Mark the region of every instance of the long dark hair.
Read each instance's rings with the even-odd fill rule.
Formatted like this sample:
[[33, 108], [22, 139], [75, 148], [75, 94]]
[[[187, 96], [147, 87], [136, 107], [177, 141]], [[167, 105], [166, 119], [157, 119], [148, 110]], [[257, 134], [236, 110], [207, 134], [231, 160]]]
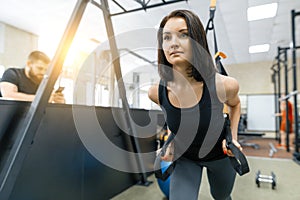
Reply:
[[[175, 10], [168, 15], [163, 18], [160, 25], [157, 35], [158, 43], [158, 71], [161, 78], [166, 81], [173, 81], [173, 76], [172, 65], [168, 62], [163, 51], [162, 45], [163, 41], [163, 29], [165, 25], [170, 18], [176, 17], [180, 17], [184, 19], [187, 25], [189, 37], [191, 38], [192, 50], [192, 54], [193, 54], [191, 62], [192, 67], [189, 75], [194, 78], [198, 81], [203, 81], [203, 78], [199, 72], [200, 67], [202, 62], [201, 57], [203, 58], [203, 48], [206, 55], [208, 55], [210, 60], [211, 58], [204, 28], [198, 16], [192, 12], [188, 10]], [[201, 66], [204, 67], [206, 66]]]

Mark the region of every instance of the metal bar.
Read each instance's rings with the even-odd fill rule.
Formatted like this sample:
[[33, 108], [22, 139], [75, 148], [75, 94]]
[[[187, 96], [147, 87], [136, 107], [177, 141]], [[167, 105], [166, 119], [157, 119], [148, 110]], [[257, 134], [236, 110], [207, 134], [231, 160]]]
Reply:
[[284, 96], [285, 97], [282, 97], [278, 100], [281, 100], [279, 101], [289, 99], [291, 97], [298, 94], [300, 92], [296, 91], [294, 91], [290, 93], [289, 94]]
[[143, 8], [147, 6], [145, 2], [145, 0], [141, 1], [142, 0], [133, 0], [136, 2], [140, 4]]
[[161, 5], [166, 5], [180, 2], [185, 1], [187, 2], [189, 0], [173, 0], [175, 1], [171, 1], [160, 3], [155, 4], [139, 8], [130, 10], [128, 10], [125, 12], [119, 12], [111, 14], [109, 15], [111, 16], [115, 16], [127, 13], [135, 12], [137, 11], [144, 10], [156, 7], [163, 6]]
[[140, 154], [141, 150], [140, 149], [139, 143], [136, 136], [137, 136], [136, 130], [132, 124], [128, 102], [126, 96], [126, 91], [122, 76], [122, 71], [121, 73], [119, 54], [116, 42], [114, 35], [113, 25], [112, 24], [111, 17], [109, 14], [109, 6], [107, 0], [101, 0], [101, 6], [102, 4], [105, 8], [107, 12], [103, 12], [106, 28], [113, 61], [113, 64], [118, 85], [119, 91], [120, 96], [122, 101], [122, 106], [124, 110], [124, 115], [125, 113], [124, 119], [127, 125], [129, 135], [133, 136], [132, 140], [134, 151], [136, 152], [136, 156], [137, 162], [139, 169], [141, 172], [141, 183], [144, 185], [149, 185], [150, 183], [151, 182], [147, 181], [147, 176], [144, 164]]
[[[286, 126], [285, 128], [286, 132], [285, 130], [286, 138], [286, 149], [288, 153], [290, 151], [289, 144], [289, 138], [290, 128], [289, 123], [290, 125], [289, 118], [289, 114], [288, 99], [285, 99], [286, 106], [285, 111], [286, 109], [286, 113], [285, 116], [281, 116], [286, 118]], [[287, 50], [285, 50], [284, 53], [284, 66], [285, 82], [285, 94], [287, 97], [288, 93], [288, 72], [287, 55]]]
[[[279, 46], [280, 50], [285, 51], [286, 50], [293, 49], [293, 47], [280, 47]], [[297, 46], [294, 48], [299, 49], [300, 47], [300, 46]]]
[[[278, 63], [277, 61], [278, 69], [278, 73], [277, 71], [278, 79], [278, 85], [277, 87], [278, 91], [277, 95], [277, 99], [279, 99], [281, 94], [281, 73], [280, 75], [281, 71], [281, 62], [279, 61], [280, 59], [280, 47], [278, 47], [277, 50], [278, 55], [277, 57]], [[278, 138], [279, 144], [281, 144], [281, 140], [280, 133], [279, 131], [277, 136]], [[281, 113], [280, 103], [278, 100], [277, 103], [279, 113]], [[279, 118], [279, 124], [281, 124], [281, 118]]]
[[270, 69], [274, 71], [275, 72], [276, 72], [278, 71], [274, 68], [277, 67], [277, 63], [276, 63], [272, 65]]
[[[292, 40], [292, 58], [293, 76], [293, 90], [296, 91], [297, 91], [297, 69], [296, 52], [296, 36], [295, 31], [296, 33], [295, 24], [295, 18], [300, 15], [300, 12], [295, 12], [295, 10], [292, 10], [291, 13], [291, 18]], [[294, 105], [295, 129], [295, 150], [298, 154], [299, 152], [299, 143], [298, 145], [299, 137], [299, 130], [298, 123], [299, 125], [298, 118], [298, 106], [297, 95], [294, 95]]]
[[[275, 113], [279, 113], [278, 108], [278, 104], [277, 87], [277, 69], [276, 71], [275, 66], [277, 66], [277, 64], [275, 65], [274, 63], [271, 68], [273, 72], [272, 76], [272, 80], [274, 87], [274, 96], [275, 102], [274, 100], [275, 106]], [[278, 137], [280, 133], [279, 132], [279, 122], [278, 124], [279, 120], [278, 117], [276, 117], [274, 118], [275, 122], [275, 132], [276, 140], [278, 140]]]
[[93, 0], [90, 0], [90, 3], [99, 8], [103, 11], [105, 10], [102, 5], [97, 2]]
[[144, 57], [139, 54], [136, 53], [126, 48], [123, 48], [118, 50], [123, 50], [128, 52], [133, 55], [143, 60], [144, 60], [144, 61], [149, 63], [155, 67], [156, 67], [158, 66], [154, 63], [156, 62], [151, 61]]
[[52, 61], [50, 64], [47, 74], [44, 78], [38, 89], [36, 96], [30, 107], [28, 112], [23, 120], [18, 124], [17, 130], [18, 135], [8, 156], [0, 175], [0, 181], [1, 185], [0, 190], [0, 199], [4, 200], [8, 199], [12, 191], [19, 172], [26, 155], [27, 155], [29, 148], [35, 135], [35, 133], [39, 126], [41, 120], [44, 114], [45, 109], [54, 86], [56, 80], [59, 75], [66, 56], [68, 50], [71, 44], [83, 14], [89, 1], [87, 0], [78, 0], [70, 19], [68, 25], [60, 42], [60, 44]]
[[115, 4], [121, 8], [124, 12], [128, 12], [127, 11], [124, 7], [114, 0], [112, 0]]

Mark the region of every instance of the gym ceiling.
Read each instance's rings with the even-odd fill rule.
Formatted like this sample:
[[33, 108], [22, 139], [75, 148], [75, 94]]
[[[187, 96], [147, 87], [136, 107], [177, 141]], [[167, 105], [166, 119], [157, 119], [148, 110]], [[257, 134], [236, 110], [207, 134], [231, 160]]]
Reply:
[[[218, 0], [215, 18], [215, 26], [217, 34], [219, 49], [229, 57], [222, 62], [226, 64], [235, 64], [274, 60], [278, 46], [289, 46], [291, 39], [291, 9], [300, 10], [300, 0]], [[51, 51], [55, 53], [55, 49], [66, 26], [72, 11], [76, 3], [76, 0], [21, 0], [0, 0], [0, 21], [35, 34], [51, 42]], [[188, 0], [172, 4], [135, 12], [114, 16], [112, 16], [115, 34], [119, 34], [128, 31], [142, 28], [157, 27], [162, 17], [172, 10], [180, 8], [193, 10], [198, 14], [205, 26], [209, 16], [209, 10], [210, 0]], [[102, 11], [91, 4], [89, 4], [77, 33], [80, 37], [102, 42], [107, 40], [103, 16]], [[276, 17], [248, 22], [247, 17], [247, 8], [253, 6], [272, 3], [278, 3], [278, 7]], [[250, 45], [258, 45], [261, 44], [270, 44], [270, 48], [268, 52], [263, 53], [249, 54], [248, 49]], [[129, 9], [141, 7], [141, 5], [133, 0], [117, 0], [124, 8]], [[120, 12], [120, 8], [112, 0], [108, 0], [110, 5], [111, 13], [115, 13]], [[155, 60], [156, 55], [143, 55], [150, 60]], [[296, 31], [296, 37], [299, 42], [300, 39], [300, 31]], [[151, 0], [148, 4], [154, 4], [162, 0]], [[295, 23], [300, 25], [300, 18]]]

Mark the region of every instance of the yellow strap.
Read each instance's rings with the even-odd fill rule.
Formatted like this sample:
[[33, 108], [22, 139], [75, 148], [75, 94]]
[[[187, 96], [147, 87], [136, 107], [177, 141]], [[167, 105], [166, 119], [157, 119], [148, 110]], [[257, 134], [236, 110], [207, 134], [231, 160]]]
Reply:
[[227, 58], [226, 54], [222, 52], [218, 52], [214, 55], [214, 59], [215, 59], [219, 56], [224, 59]]
[[215, 8], [216, 6], [216, 1], [218, 0], [211, 0], [210, 4], [210, 8]]

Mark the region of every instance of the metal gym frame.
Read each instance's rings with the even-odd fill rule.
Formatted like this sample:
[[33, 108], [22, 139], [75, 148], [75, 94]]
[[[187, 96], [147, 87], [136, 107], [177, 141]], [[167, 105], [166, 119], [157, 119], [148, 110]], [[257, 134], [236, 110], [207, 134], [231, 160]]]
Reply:
[[[287, 122], [286, 125], [286, 132], [289, 133], [290, 131], [290, 126], [288, 118], [288, 113], [289, 108], [287, 103], [289, 98], [299, 93], [296, 91], [289, 93], [288, 72], [294, 68], [292, 67], [288, 67], [288, 55], [287, 57], [288, 51], [292, 48], [288, 47], [278, 47], [277, 49], [276, 64], [274, 64], [271, 68], [273, 71], [272, 78], [272, 82], [274, 83], [275, 105], [275, 112], [277, 113], [281, 113], [280, 102], [279, 100], [286, 101], [286, 113], [285, 117]], [[282, 142], [280, 136], [279, 128], [280, 124], [278, 118], [275, 118], [276, 128], [276, 139], [278, 139], [280, 144]], [[281, 76], [280, 74], [281, 72], [283, 66], [284, 74], [284, 89], [285, 90], [281, 91]], [[289, 135], [288, 133], [286, 139], [287, 150], [289, 153], [290, 149], [290, 142]], [[284, 94], [285, 98], [281, 98], [281, 94]], [[300, 48], [298, 45], [297, 49]]]
[[[289, 137], [289, 131], [288, 110], [288, 106], [287, 102], [290, 97], [294, 97], [294, 105], [295, 129], [294, 127], [295, 135], [295, 152], [299, 154], [299, 127], [297, 97], [298, 92], [297, 87], [297, 67], [296, 60], [297, 62], [296, 54], [296, 50], [300, 48], [300, 46], [296, 46], [295, 29], [295, 18], [300, 15], [300, 12], [295, 12], [295, 10], [291, 10], [292, 32], [292, 43], [291, 47], [278, 47], [277, 50], [276, 63], [272, 65], [271, 69], [273, 72], [272, 77], [272, 81], [274, 84], [275, 104], [275, 108], [276, 112], [280, 112], [280, 104], [279, 100], [285, 100], [286, 102], [286, 117], [287, 124], [286, 125], [287, 135], [286, 139], [287, 151], [290, 152]], [[281, 70], [281, 66], [283, 63], [284, 69], [284, 87], [285, 85], [284, 91], [285, 97], [280, 99], [281, 91], [281, 78], [280, 74]], [[289, 89], [288, 82], [288, 71], [292, 69], [293, 75], [293, 91], [289, 94], [288, 87]], [[288, 69], [288, 60], [287, 53], [288, 49], [292, 51], [292, 66]], [[277, 119], [275, 119], [276, 125], [276, 139], [279, 138], [279, 142], [281, 143], [279, 135], [280, 135], [279, 130], [279, 124]], [[282, 56], [283, 54], [283, 58], [281, 58]]]
[[[281, 82], [280, 69], [281, 69], [278, 56], [276, 56], [276, 63], [272, 65], [271, 69], [273, 73], [271, 75], [271, 80], [274, 85], [274, 89], [275, 105], [275, 111], [276, 113], [280, 113], [279, 96], [281, 93], [281, 87], [280, 89]], [[279, 130], [280, 122], [278, 118], [275, 118], [275, 128], [276, 140], [280, 140], [279, 141], [281, 144], [280, 138], [280, 134]]]
[[[49, 68], [37, 91], [36, 96], [24, 118], [22, 118], [16, 126], [15, 135], [16, 133], [16, 139], [10, 151], [1, 152], [0, 171], [0, 199], [3, 200], [9, 199], [10, 194], [12, 191], [20, 169], [34, 138], [42, 118], [54, 85], [60, 73], [67, 54], [87, 6], [90, 3], [101, 9], [103, 13], [105, 24], [114, 66], [115, 76], [118, 82], [119, 91], [122, 102], [122, 106], [124, 113], [124, 119], [127, 125], [127, 129], [130, 135], [137, 136], [136, 131], [130, 120], [129, 106], [126, 96], [126, 92], [121, 72], [119, 56], [117, 45], [114, 36], [114, 31], [111, 17], [117, 15], [123, 14], [140, 10], [145, 10], [156, 7], [179, 2], [188, 1], [186, 0], [168, 0], [170, 1], [161, 0], [161, 3], [149, 4], [151, 0], [134, 0], [141, 5], [141, 8], [137, 9], [126, 10], [122, 5], [115, 0], [111, 1], [123, 10], [123, 12], [115, 13], [111, 14], [109, 7], [108, 0], [100, 0], [100, 3], [93, 0], [78, 0], [74, 8], [64, 33], [59, 44], [55, 54], [49, 66]], [[147, 180], [147, 176], [142, 158], [139, 156], [140, 148], [136, 137], [131, 137], [131, 145], [137, 154], [136, 161], [141, 171], [140, 176], [141, 177], [140, 184], [145, 185], [152, 183]]]
[[[291, 22], [292, 30], [292, 60], [293, 74], [294, 78], [293, 83], [294, 88], [292, 89], [295, 91], [297, 91], [297, 66], [296, 47], [296, 23], [295, 23], [297, 15], [298, 16], [300, 16], [300, 12], [299, 11], [297, 12], [294, 10], [292, 10], [291, 13], [291, 18], [292, 24]], [[299, 153], [299, 130], [299, 121], [298, 116], [299, 116], [297, 103], [298, 103], [297, 99], [297, 95], [294, 95], [295, 109], [294, 107], [295, 125], [295, 151], [298, 155]]]

